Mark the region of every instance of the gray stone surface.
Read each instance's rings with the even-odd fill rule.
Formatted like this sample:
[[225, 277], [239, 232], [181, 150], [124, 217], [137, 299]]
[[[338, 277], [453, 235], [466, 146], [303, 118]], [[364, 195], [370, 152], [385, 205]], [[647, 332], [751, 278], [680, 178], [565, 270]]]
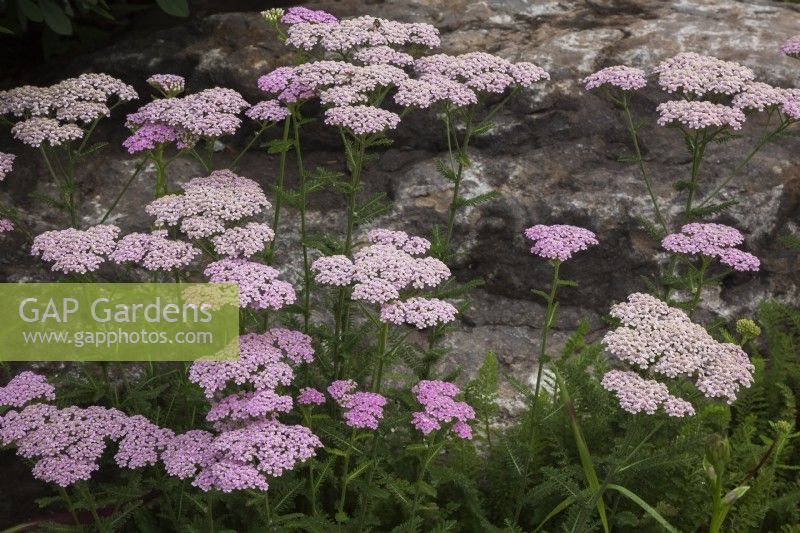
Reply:
[[[594, 229], [603, 245], [575, 257], [565, 267], [565, 275], [580, 282], [581, 290], [564, 290], [563, 318], [555, 335], [555, 347], [582, 315], [588, 317], [595, 337], [602, 331], [601, 317], [611, 303], [642, 287], [639, 276], [653, 273], [660, 255], [654, 243], [638, 228], [633, 216], [652, 213], [637, 169], [616, 163], [617, 156], [630, 150], [619, 111], [597, 95], [584, 92], [579, 79], [600, 68], [620, 63], [651, 69], [660, 60], [682, 51], [695, 51], [741, 62], [753, 68], [763, 81], [787, 87], [799, 84], [800, 64], [778, 55], [779, 44], [798, 31], [799, 8], [786, 3], [709, 0], [563, 1], [444, 1], [367, 3], [344, 1], [326, 5], [339, 16], [362, 14], [433, 23], [441, 29], [444, 53], [484, 50], [514, 60], [533, 61], [549, 70], [553, 80], [536, 90], [523, 92], [499, 116], [497, 130], [476, 140], [471, 153], [474, 163], [465, 176], [466, 193], [498, 188], [504, 197], [460, 216], [457, 231], [460, 255], [455, 269], [460, 279], [482, 277], [487, 286], [476, 293], [474, 307], [463, 316], [463, 327], [448, 340], [452, 351], [447, 364], [461, 363], [472, 371], [488, 349], [496, 351], [508, 371], [532, 375], [543, 308], [529, 297], [529, 288], [546, 286], [550, 275], [545, 263], [529, 255], [521, 231], [534, 223], [574, 223]], [[254, 83], [259, 75], [290, 61], [290, 54], [275, 42], [256, 11], [208, 15], [198, 14], [184, 26], [126, 37], [105, 50], [75, 60], [64, 72], [103, 71], [122, 77], [144, 91], [142, 80], [154, 71], [186, 74], [191, 91], [218, 84], [235, 88], [253, 102], [260, 98]], [[786, 139], [763, 150], [730, 189], [743, 202], [719, 220], [739, 227], [746, 235], [746, 247], [762, 258], [763, 268], [759, 274], [729, 277], [719, 294], [710, 294], [708, 309], [733, 318], [746, 315], [767, 295], [798, 301], [798, 258], [778, 243], [778, 235], [797, 228], [800, 203], [800, 169], [797, 165], [798, 139]], [[449, 187], [435, 172], [434, 162], [445, 150], [441, 130], [429, 114], [411, 115], [393, 137], [397, 142], [364, 175], [367, 192], [386, 192], [396, 205], [382, 225], [424, 234], [445, 221]], [[661, 200], [673, 215], [681, 208], [682, 198], [670, 188], [671, 181], [688, 174], [690, 162], [675, 131], [655, 126], [654, 108], [665, 96], [649, 88], [635, 99], [635, 112], [648, 123], [642, 133], [645, 156]], [[104, 127], [113, 145], [81, 174], [82, 208], [88, 222], [97, 221], [136, 163], [118, 148], [124, 130]], [[36, 232], [65, 224], [63, 219], [29, 203], [27, 193], [50, 188], [35, 153], [10, 146], [4, 137], [0, 148], [20, 153], [19, 167], [3, 186], [3, 201], [17, 203]], [[722, 178], [754, 140], [762, 124], [755, 118], [743, 131], [744, 139], [712, 148], [700, 178], [705, 190]], [[45, 279], [53, 277], [28, 256], [18, 235], [2, 242], [0, 274], [4, 280]], [[137, 182], [112, 220], [127, 230], [147, 228], [150, 221], [141, 208], [151, 194], [154, 174], [150, 168]], [[344, 166], [335, 135], [317, 124], [306, 135], [308, 164], [340, 169]], [[337, 231], [342, 225], [339, 198], [325, 195], [313, 198], [311, 219], [315, 230]], [[273, 156], [253, 152], [244, 159], [240, 172], [269, 186], [274, 181], [276, 162]], [[201, 173], [197, 165], [183, 160], [171, 169], [173, 185]], [[296, 217], [288, 216], [286, 243], [295, 237]], [[296, 272], [296, 255], [282, 255], [283, 267]]]

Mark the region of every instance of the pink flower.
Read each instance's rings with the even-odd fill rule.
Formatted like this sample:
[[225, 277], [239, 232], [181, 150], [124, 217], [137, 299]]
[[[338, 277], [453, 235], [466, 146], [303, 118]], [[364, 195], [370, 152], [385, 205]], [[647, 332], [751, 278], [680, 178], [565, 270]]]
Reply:
[[135, 415], [124, 419], [122, 423], [122, 431], [123, 435], [119, 443], [118, 451], [114, 457], [116, 463], [123, 468], [135, 469], [156, 464], [160, 454], [174, 437], [174, 431], [157, 426], [141, 415]]
[[200, 251], [187, 242], [169, 239], [167, 230], [158, 230], [151, 233], [133, 233], [125, 236], [116, 244], [116, 248], [109, 256], [109, 260], [119, 264], [130, 262], [135, 263], [150, 271], [162, 270], [170, 271], [187, 267]]
[[785, 42], [780, 48], [780, 52], [786, 56], [795, 57], [800, 57], [800, 34], [794, 36]]
[[35, 399], [40, 398], [51, 401], [55, 401], [55, 388], [47, 382], [45, 377], [29, 371], [23, 371], [17, 375], [4, 387], [0, 387], [0, 406], [21, 407]]
[[173, 142], [177, 143], [179, 148], [184, 148], [189, 146], [184, 145], [179, 133], [174, 127], [165, 124], [151, 123], [146, 123], [139, 127], [127, 138], [123, 141], [122, 145], [131, 154], [135, 154], [143, 151], [156, 149], [160, 145], [165, 145]]
[[367, 65], [376, 65], [385, 64], [403, 67], [413, 64], [414, 60], [413, 56], [405, 52], [397, 51], [386, 45], [364, 48], [355, 53], [354, 58], [358, 61]]
[[309, 51], [317, 47], [329, 52], [346, 52], [365, 47], [385, 46], [398, 47], [413, 45], [434, 48], [440, 44], [437, 30], [429, 24], [415, 23], [405, 23], [368, 16], [363, 16], [344, 20], [336, 24], [300, 23], [292, 25], [287, 32], [287, 45]]
[[449, 56], [442, 54], [436, 54], [418, 59], [413, 66], [419, 74], [441, 76], [451, 80], [461, 82], [471, 89], [479, 92], [500, 93], [513, 86], [530, 87], [540, 81], [549, 79], [549, 74], [539, 67], [531, 63], [524, 62], [515, 64], [505, 59], [483, 52], [473, 52], [456, 56]]
[[387, 402], [386, 398], [379, 394], [370, 392], [355, 392], [356, 384], [351, 380], [334, 381], [328, 388], [328, 391], [340, 407], [346, 409], [343, 416], [346, 424], [351, 427], [365, 429], [377, 429], [378, 421], [383, 418], [383, 408]]
[[466, 402], [458, 401], [454, 399], [460, 392], [459, 388], [452, 383], [436, 380], [422, 380], [411, 389], [419, 403], [423, 406], [424, 410], [412, 413], [412, 423], [418, 430], [427, 435], [436, 430], [441, 429], [443, 424], [452, 424], [450, 429], [458, 436], [463, 439], [472, 439], [472, 433], [467, 422], [475, 418], [475, 412]]
[[585, 78], [583, 81], [587, 90], [590, 90], [607, 85], [613, 86], [626, 91], [633, 91], [644, 88], [647, 82], [645, 72], [641, 69], [624, 66], [610, 66], [602, 69]]
[[654, 70], [659, 76], [658, 82], [662, 89], [670, 93], [675, 92], [682, 92], [702, 96], [709, 93], [732, 95], [745, 89], [748, 83], [755, 79], [755, 75], [752, 70], [736, 63], [725, 61], [712, 57], [689, 52], [679, 54], [660, 63]]
[[671, 395], [665, 384], [656, 381], [644, 379], [634, 372], [613, 370], [606, 373], [602, 380], [602, 386], [607, 390], [615, 393], [623, 410], [633, 414], [644, 412], [651, 415], [655, 413], [659, 407], [663, 407], [668, 416], [679, 417], [696, 414], [691, 403]]
[[[684, 377], [693, 381], [696, 387], [708, 398], [724, 398], [732, 404], [740, 387], [748, 387], [752, 384], [754, 368], [746, 354], [738, 345], [718, 342], [701, 326], [693, 323], [683, 311], [670, 307], [664, 302], [646, 294], [636, 293], [629, 296], [628, 301], [612, 306], [611, 315], [621, 320], [621, 325], [605, 335], [603, 341], [610, 352], [622, 361], [642, 370], [673, 378]], [[649, 383], [650, 390], [655, 386]]]
[[59, 146], [69, 141], [76, 140], [83, 137], [83, 130], [75, 124], [66, 124], [62, 125], [55, 119], [40, 117], [35, 117], [17, 123], [12, 127], [11, 131], [14, 137], [25, 144], [35, 148], [40, 147], [44, 142], [50, 146]]
[[4, 218], [0, 218], [0, 235], [10, 232], [14, 230], [14, 223], [10, 219]]
[[211, 239], [215, 250], [218, 254], [236, 258], [240, 256], [247, 257], [263, 251], [266, 243], [271, 241], [274, 237], [274, 232], [268, 225], [263, 223], [252, 222], [240, 227], [235, 227], [227, 229], [224, 233], [216, 236]]
[[406, 300], [385, 304], [381, 308], [380, 317], [381, 321], [397, 324], [407, 324], [412, 325], [421, 330], [426, 328], [451, 322], [455, 320], [457, 309], [452, 305], [442, 300], [434, 298], [430, 299], [413, 297]]
[[171, 74], [154, 74], [146, 80], [148, 84], [162, 92], [165, 95], [171, 97], [176, 96], [184, 91], [185, 87], [185, 78], [179, 75]]
[[334, 24], [338, 22], [337, 18], [328, 12], [320, 10], [313, 10], [300, 6], [290, 7], [280, 20], [282, 23], [291, 25], [303, 23], [320, 24]]
[[17, 155], [0, 152], [0, 182], [5, 178], [7, 174], [11, 172], [13, 168], [13, 163]]
[[426, 253], [429, 249], [431, 245], [430, 241], [421, 237], [411, 236], [402, 231], [396, 231], [385, 229], [375, 229], [369, 231], [367, 235], [368, 241], [373, 244], [383, 244], [393, 246], [411, 255], [421, 255]]
[[31, 250], [32, 255], [40, 256], [42, 260], [54, 263], [50, 269], [66, 273], [77, 273], [84, 274], [97, 269], [115, 249], [115, 240], [120, 231], [118, 227], [111, 225], [98, 225], [83, 231], [72, 228], [45, 232], [35, 237]]
[[751, 82], [746, 85], [743, 91], [735, 95], [732, 100], [732, 104], [734, 108], [745, 110], [754, 110], [761, 111], [781, 105], [787, 99], [787, 92], [783, 89], [777, 88], [762, 82]]
[[697, 130], [713, 126], [717, 128], [727, 126], [734, 130], [740, 130], [745, 120], [745, 114], [739, 109], [706, 101], [691, 101], [677, 100], [661, 103], [657, 108], [660, 116], [656, 122], [663, 126], [676, 122], [690, 129]]
[[301, 389], [297, 399], [298, 403], [302, 405], [321, 405], [325, 403], [325, 398], [324, 394], [316, 389], [310, 387], [306, 387]]
[[278, 101], [285, 103], [293, 103], [313, 97], [314, 93], [312, 89], [304, 85], [299, 81], [298, 72], [299, 67], [279, 67], [271, 72], [260, 77], [256, 83], [259, 89], [276, 97]]
[[584, 250], [591, 246], [599, 244], [594, 233], [586, 229], [568, 225], [536, 225], [525, 230], [525, 236], [534, 242], [530, 252], [543, 258], [564, 261], [570, 259], [574, 253]]
[[350, 130], [356, 135], [365, 135], [373, 133], [379, 133], [389, 129], [394, 129], [399, 125], [400, 117], [395, 113], [371, 106], [361, 105], [354, 106], [344, 106], [331, 108], [325, 111], [325, 124], [344, 128]]
[[244, 112], [246, 116], [254, 120], [266, 122], [279, 122], [290, 116], [290, 111], [277, 100], [266, 100], [256, 104]]
[[269, 266], [241, 259], [223, 259], [209, 264], [204, 271], [204, 275], [213, 283], [238, 283], [240, 293], [240, 307], [259, 310], [264, 309], [278, 310], [285, 306], [293, 303], [296, 299], [295, 291], [290, 283], [278, 279], [278, 271]]
[[744, 242], [742, 234], [734, 228], [725, 225], [712, 223], [692, 223], [682, 226], [681, 233], [667, 235], [662, 241], [662, 247], [671, 252], [691, 255], [700, 254], [708, 257], [717, 258], [723, 263], [739, 271], [759, 271], [760, 262], [755, 256], [734, 247]]
[[315, 274], [315, 281], [320, 284], [326, 285], [343, 286], [349, 285], [353, 280], [354, 270], [355, 268], [353, 262], [345, 256], [339, 255], [334, 256], [322, 257], [312, 262], [311, 269]]

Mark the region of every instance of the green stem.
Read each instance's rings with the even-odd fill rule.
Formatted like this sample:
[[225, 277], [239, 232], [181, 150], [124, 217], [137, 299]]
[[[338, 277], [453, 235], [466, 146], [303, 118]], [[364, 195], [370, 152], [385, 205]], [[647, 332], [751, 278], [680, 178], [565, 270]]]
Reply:
[[[457, 144], [457, 154], [455, 163], [453, 191], [448, 213], [448, 219], [443, 246], [444, 259], [447, 260], [451, 258], [450, 248], [456, 215], [460, 205], [459, 199], [460, 187], [466, 162], [468, 157], [467, 152], [470, 140], [473, 133], [472, 127], [475, 107], [471, 106], [467, 114], [464, 137], [462, 142]], [[448, 109], [446, 112], [446, 125], [448, 132], [448, 148], [450, 152], [451, 166], [453, 162], [452, 146], [449, 140], [451, 129], [454, 129], [451, 123], [452, 119]], [[452, 135], [455, 137], [455, 130]]]
[[420, 468], [415, 485], [415, 495], [410, 514], [410, 520], [412, 527], [416, 519], [417, 511], [421, 500], [420, 496], [421, 492], [419, 488], [420, 483], [422, 482], [430, 464], [434, 458], [439, 452], [444, 444], [444, 440], [438, 445], [435, 444], [437, 433], [435, 432], [431, 441], [431, 453], [426, 458]]
[[233, 160], [230, 165], [230, 170], [235, 170], [239, 162], [244, 155], [248, 152], [261, 136], [268, 128], [266, 126], [259, 129], [253, 136], [253, 137], [239, 154]]
[[136, 178], [145, 167], [147, 160], [145, 157], [136, 167], [134, 172], [126, 183], [124, 187], [116, 197], [98, 224], [103, 224], [107, 220], [131, 185]]
[[285, 178], [286, 162], [288, 155], [287, 145], [290, 131], [291, 122], [288, 118], [284, 120], [284, 126], [282, 135], [283, 147], [279, 157], [278, 172], [276, 183], [276, 189], [274, 210], [273, 223], [272, 227], [274, 236], [268, 247], [265, 259], [268, 265], [274, 263], [274, 257], [279, 231], [279, 225], [284, 193], [284, 182]]
[[71, 180], [67, 177], [65, 172], [63, 179], [60, 179], [54, 168], [48, 155], [43, 143], [39, 148], [48, 171], [61, 191], [62, 199], [64, 200], [66, 209], [69, 214], [72, 228], [78, 228], [76, 208], [74, 202], [74, 191], [71, 186]]
[[160, 198], [168, 194], [169, 194], [168, 181], [166, 171], [167, 165], [166, 165], [163, 157], [164, 153], [164, 149], [163, 145], [159, 145], [157, 149], [153, 153], [153, 159], [156, 169], [156, 175], [155, 190], [154, 192], [155, 198]]
[[[346, 228], [346, 234], [343, 251], [343, 255], [348, 256], [352, 253], [353, 235], [355, 223], [357, 199], [366, 148], [366, 140], [364, 136], [356, 136], [353, 143], [347, 139], [345, 132], [340, 127], [340, 134], [346, 150], [351, 176], [347, 197]], [[342, 287], [339, 291], [335, 313], [335, 324], [333, 357], [334, 365], [334, 379], [341, 379], [344, 364], [342, 352], [342, 347], [349, 322], [349, 300], [347, 287]]]
[[98, 513], [96, 503], [91, 491], [88, 487], [84, 482], [80, 482], [79, 485], [85, 497], [91, 514], [100, 532], [105, 532], [109, 530], [106, 525], [101, 518]]
[[207, 494], [207, 515], [209, 531], [211, 533], [215, 533], [215, 524], [213, 514], [213, 496], [210, 490]]
[[538, 360], [538, 366], [534, 394], [536, 401], [539, 395], [544, 364], [547, 362], [547, 343], [550, 330], [554, 324], [557, 304], [555, 299], [559, 283], [559, 277], [561, 261], [554, 259], [553, 264], [554, 268], [550, 291], [548, 295], [547, 305], [543, 321], [540, 348]]
[[292, 107], [292, 120], [294, 138], [293, 140], [299, 179], [301, 244], [303, 257], [303, 271], [304, 281], [302, 293], [304, 333], [308, 333], [310, 316], [311, 273], [307, 241], [307, 201], [306, 178], [300, 145], [300, 122], [302, 118], [297, 107]]
[[689, 303], [689, 307], [687, 311], [688, 316], [691, 318], [696, 310], [702, 296], [702, 292], [705, 281], [705, 275], [711, 263], [711, 259], [705, 256], [702, 256], [700, 269], [698, 271], [698, 276], [696, 284], [696, 287], [692, 287], [693, 291], [692, 290], [693, 295], [691, 300]]
[[338, 507], [338, 513], [344, 513], [344, 508], [346, 501], [350, 460], [354, 441], [356, 436], [356, 429], [354, 428], [351, 433], [351, 436], [349, 440], [349, 445], [344, 460], [343, 471], [341, 481], [341, 489]]
[[659, 208], [658, 201], [653, 189], [652, 182], [645, 166], [639, 143], [637, 130], [634, 124], [630, 106], [630, 99], [627, 93], [623, 96], [622, 103], [627, 125], [636, 156], [639, 169], [644, 180], [658, 221], [665, 233], [669, 232], [668, 225]]
[[61, 496], [64, 501], [71, 516], [76, 525], [78, 526], [82, 525], [76, 513], [72, 500], [67, 492], [64, 488], [59, 486], [58, 489]]
[[712, 502], [713, 500], [711, 523], [709, 527], [709, 533], [719, 533], [725, 518], [726, 512], [725, 506], [722, 497], [722, 477], [724, 472], [717, 472], [712, 489]]

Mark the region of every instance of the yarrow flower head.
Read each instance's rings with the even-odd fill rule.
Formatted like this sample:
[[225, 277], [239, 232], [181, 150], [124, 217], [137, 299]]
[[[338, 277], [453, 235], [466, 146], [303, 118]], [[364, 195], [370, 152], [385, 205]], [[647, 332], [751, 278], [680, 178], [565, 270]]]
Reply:
[[212, 238], [212, 243], [216, 252], [221, 255], [232, 257], [248, 257], [260, 252], [264, 249], [266, 243], [274, 240], [274, 232], [267, 223], [250, 222], [240, 227], [235, 227], [227, 229], [223, 233]]
[[305, 337], [307, 344], [304, 348], [307, 357], [300, 359], [294, 351], [280, 344], [277, 339], [286, 333], [271, 330], [265, 334], [250, 333], [239, 337], [239, 358], [231, 361], [198, 361], [193, 363], [189, 372], [189, 380], [202, 388], [208, 398], [212, 398], [215, 394], [224, 390], [230, 383], [238, 386], [249, 385], [253, 391], [275, 390], [280, 385], [289, 386], [295, 377], [292, 365], [310, 361], [313, 356], [313, 350], [310, 345], [310, 339], [301, 333], [297, 334]]
[[183, 76], [172, 74], [154, 74], [146, 80], [148, 84], [161, 92], [165, 97], [173, 97], [178, 95], [184, 91], [185, 87], [185, 79]]
[[677, 100], [661, 103], [657, 108], [659, 115], [658, 124], [664, 126], [674, 123], [678, 123], [690, 129], [697, 130], [711, 127], [720, 128], [726, 126], [734, 130], [740, 130], [745, 120], [745, 116], [741, 109], [707, 101], [691, 101]]
[[313, 10], [300, 6], [295, 6], [288, 9], [284, 15], [280, 18], [280, 22], [290, 25], [305, 23], [318, 24], [333, 24], [338, 23], [338, 19], [328, 12], [320, 10]]
[[341, 408], [345, 409], [343, 416], [346, 424], [350, 427], [364, 429], [377, 429], [378, 421], [383, 418], [383, 408], [387, 402], [386, 398], [380, 394], [369, 392], [356, 392], [356, 383], [351, 380], [340, 380], [332, 383], [328, 388], [329, 393]]
[[418, 59], [414, 65], [415, 70], [421, 75], [436, 75], [460, 82], [476, 92], [501, 93], [513, 86], [530, 87], [540, 81], [549, 79], [549, 74], [541, 68], [532, 63], [525, 62], [513, 63], [505, 59], [483, 52], [471, 52], [457, 56], [450, 56], [443, 54], [436, 54]]
[[599, 244], [595, 234], [588, 229], [569, 225], [535, 225], [525, 230], [524, 235], [534, 243], [531, 249], [531, 253], [543, 258], [564, 261], [570, 259], [575, 252], [585, 250], [590, 246]]
[[7, 174], [11, 172], [13, 168], [13, 164], [16, 157], [14, 154], [11, 154], [0, 152], [0, 181], [4, 180]]
[[237, 175], [228, 170], [218, 170], [205, 177], [194, 178], [185, 185], [183, 194], [168, 195], [157, 199], [146, 206], [145, 211], [156, 218], [156, 224], [172, 226], [179, 224], [182, 231], [191, 238], [205, 238], [225, 231], [225, 224], [239, 221], [259, 213], [271, 206], [260, 186], [254, 181]]
[[748, 110], [763, 111], [774, 108], [784, 103], [788, 96], [786, 90], [778, 88], [762, 82], [749, 82], [743, 91], [735, 95], [732, 100], [732, 107], [746, 111]]
[[23, 371], [17, 375], [4, 387], [0, 387], [0, 406], [21, 407], [35, 399], [42, 399], [51, 401], [55, 400], [55, 388], [47, 382], [44, 376], [28, 371]]
[[31, 250], [32, 255], [41, 257], [42, 260], [54, 263], [50, 269], [66, 273], [76, 273], [83, 274], [96, 270], [114, 250], [116, 246], [115, 241], [120, 231], [118, 227], [111, 225], [97, 225], [84, 231], [71, 228], [60, 230], [47, 231], [35, 237]]
[[605, 86], [612, 86], [627, 91], [633, 91], [641, 89], [645, 87], [647, 83], [646, 73], [641, 69], [624, 66], [611, 66], [594, 73], [584, 79], [585, 89], [590, 90]]
[[394, 99], [396, 103], [405, 107], [413, 107], [425, 109], [435, 104], [445, 102], [456, 107], [461, 107], [477, 103], [478, 99], [475, 91], [464, 84], [439, 74], [424, 74], [418, 79], [408, 79], [399, 83]]
[[796, 121], [800, 120], [800, 89], [787, 89], [785, 91], [786, 97], [781, 107], [781, 112], [790, 119]]
[[13, 136], [18, 140], [25, 144], [35, 148], [39, 147], [44, 143], [50, 146], [59, 146], [69, 141], [81, 139], [84, 133], [80, 127], [74, 124], [61, 124], [55, 119], [43, 117], [36, 117], [16, 123], [11, 130]]
[[159, 427], [140, 414], [122, 419], [122, 437], [119, 442], [118, 452], [113, 456], [117, 465], [123, 468], [135, 469], [155, 465], [158, 461], [161, 452], [164, 451], [174, 437], [174, 431]]
[[314, 91], [300, 81], [298, 74], [299, 67], [279, 67], [271, 72], [260, 77], [256, 83], [259, 89], [275, 97], [279, 102], [286, 103], [294, 103], [311, 98], [315, 95]]
[[644, 379], [635, 372], [613, 370], [606, 373], [603, 378], [601, 384], [607, 390], [615, 393], [622, 409], [630, 413], [635, 414], [642, 412], [653, 415], [661, 406], [669, 416], [677, 417], [690, 416], [695, 414], [694, 408], [689, 402], [671, 395], [666, 385], [657, 381]]
[[450, 424], [450, 430], [462, 439], [472, 439], [472, 431], [467, 422], [475, 418], [475, 413], [472, 407], [465, 402], [453, 399], [460, 393], [459, 388], [454, 384], [437, 380], [423, 380], [412, 388], [412, 392], [423, 407], [423, 411], [412, 412], [412, 424], [426, 436], [433, 431], [442, 429], [443, 425]]
[[128, 115], [126, 124], [134, 134], [143, 126], [159, 124], [174, 129], [174, 138], [179, 139], [178, 146], [182, 148], [192, 146], [200, 138], [216, 138], [226, 135], [232, 135], [237, 131], [241, 123], [238, 113], [250, 106], [239, 93], [231, 89], [215, 87], [182, 97], [157, 99], [144, 105], [136, 112]]
[[199, 255], [200, 251], [188, 243], [182, 241], [170, 239], [167, 230], [158, 230], [151, 233], [132, 233], [125, 236], [116, 244], [116, 248], [109, 256], [110, 260], [119, 264], [131, 262], [135, 263], [149, 271], [163, 270], [168, 271], [187, 267], [195, 257]]
[[[622, 361], [639, 370], [672, 378], [684, 377], [693, 381], [696, 387], [708, 398], [724, 398], [729, 403], [735, 401], [738, 389], [752, 385], [754, 368], [745, 352], [737, 344], [717, 342], [702, 326], [693, 323], [683, 311], [669, 306], [661, 300], [642, 293], [634, 293], [628, 297], [628, 301], [612, 306], [610, 314], [621, 321], [620, 326], [605, 335], [603, 341], [610, 352]], [[642, 397], [654, 398], [654, 384], [641, 382], [617, 374], [611, 376], [607, 389], [619, 392], [638, 385], [648, 388], [648, 392], [642, 392]], [[673, 400], [671, 408], [680, 411]]]
[[290, 283], [278, 279], [279, 272], [273, 268], [263, 264], [240, 259], [229, 258], [210, 263], [203, 272], [211, 283], [235, 283], [239, 285], [240, 307], [261, 310], [265, 309], [278, 310], [285, 306], [295, 302], [296, 296], [294, 289]]
[[325, 124], [344, 128], [350, 130], [356, 135], [364, 135], [383, 132], [389, 129], [394, 129], [400, 124], [400, 117], [396, 113], [371, 106], [363, 105], [352, 106], [333, 107], [325, 111]]
[[290, 111], [277, 100], [266, 100], [256, 104], [249, 109], [245, 111], [245, 115], [253, 120], [265, 122], [279, 122], [290, 116]]
[[753, 255], [735, 248], [743, 242], [743, 235], [736, 229], [722, 224], [710, 223], [691, 223], [681, 227], [681, 233], [667, 235], [662, 241], [662, 246], [668, 251], [690, 255], [701, 254], [705, 256], [719, 259], [722, 263], [740, 271], [759, 271], [760, 261]]
[[117, 440], [124, 436], [124, 425], [125, 415], [118, 410], [95, 406], [86, 408], [70, 407], [59, 409], [51, 405], [38, 403], [29, 405], [21, 411], [11, 411], [0, 418], [0, 445], [16, 445], [18, 456], [35, 461], [33, 472], [35, 478], [65, 487], [82, 480], [88, 480], [99, 467], [98, 462], [105, 449], [107, 439]]
[[412, 325], [419, 330], [455, 321], [457, 310], [452, 304], [436, 298], [430, 298], [413, 297], [406, 300], [384, 304], [381, 308], [380, 317], [381, 321], [399, 325], [404, 324]]
[[670, 93], [675, 92], [681, 92], [701, 96], [710, 93], [732, 95], [742, 91], [746, 88], [747, 84], [755, 79], [755, 75], [752, 70], [736, 63], [725, 61], [712, 57], [689, 52], [679, 54], [660, 63], [654, 70], [659, 75], [658, 82], [661, 88]]
[[800, 35], [795, 35], [784, 43], [780, 48], [780, 52], [785, 55], [791, 57], [800, 58]]
[[309, 387], [305, 387], [300, 390], [297, 400], [299, 404], [304, 405], [321, 405], [325, 403], [325, 397], [323, 393], [316, 389]]
[[440, 42], [438, 30], [431, 25], [422, 23], [405, 23], [368, 16], [363, 16], [332, 23], [304, 22], [291, 25], [287, 32], [286, 45], [309, 51], [317, 47], [329, 52], [351, 52], [365, 47], [386, 46], [397, 48], [416, 45], [431, 48], [439, 47]]
[[0, 235], [14, 231], [14, 223], [10, 219], [4, 218], [0, 218]]
[[413, 64], [414, 60], [413, 56], [407, 53], [395, 50], [387, 45], [364, 48], [358, 51], [354, 56], [355, 60], [366, 65], [393, 65], [399, 67], [405, 67]]
[[165, 145], [169, 143], [175, 143], [180, 148], [185, 148], [189, 147], [180, 136], [179, 132], [174, 128], [165, 124], [147, 123], [136, 129], [129, 137], [123, 141], [123, 147], [131, 154], [135, 154], [144, 151], [156, 149], [160, 145]]

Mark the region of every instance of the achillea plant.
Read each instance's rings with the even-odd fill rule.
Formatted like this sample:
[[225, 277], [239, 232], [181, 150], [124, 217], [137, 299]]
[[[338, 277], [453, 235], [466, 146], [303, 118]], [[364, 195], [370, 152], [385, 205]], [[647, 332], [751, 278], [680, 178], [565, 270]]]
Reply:
[[[479, 281], [458, 285], [450, 268], [458, 250], [458, 213], [496, 197], [493, 191], [467, 198], [461, 190], [473, 139], [494, 129], [494, 119], [512, 97], [550, 79], [537, 65], [476, 51], [453, 55], [436, 53], [440, 36], [433, 25], [361, 16], [344, 20], [324, 11], [292, 6], [261, 13], [293, 60], [257, 78], [264, 99], [251, 106], [236, 90], [219, 87], [195, 91], [177, 74], [154, 74], [146, 79], [156, 96], [127, 117], [123, 148], [140, 162], [98, 223], [79, 228], [77, 164], [102, 146], [89, 144], [98, 122], [138, 95], [125, 83], [109, 76], [89, 73], [46, 88], [25, 86], [0, 93], [0, 113], [16, 139], [40, 150], [62, 194], [51, 202], [69, 212], [72, 228], [58, 227], [32, 237], [30, 252], [67, 281], [136, 280], [187, 282], [183, 296], [221, 304], [213, 289], [238, 287], [240, 324], [238, 359], [177, 364], [84, 363], [46, 376], [0, 364], [7, 375], [0, 390], [0, 443], [31, 465], [32, 476], [56, 491], [41, 503], [63, 509], [80, 530], [483, 531], [782, 530], [800, 522], [796, 438], [798, 310], [771, 301], [762, 305], [757, 317], [721, 317], [705, 325], [692, 320], [710, 286], [732, 273], [760, 273], [761, 260], [749, 252], [750, 238], [732, 225], [706, 221], [733, 205], [720, 194], [765, 144], [782, 138], [800, 118], [800, 92], [759, 82], [750, 67], [695, 53], [682, 53], [650, 69], [609, 66], [585, 78], [586, 89], [602, 92], [622, 109], [635, 154], [622, 158], [637, 165], [653, 208], [644, 225], [670, 257], [659, 278], [610, 308], [608, 328], [582, 321], [557, 353], [554, 348], [561, 289], [578, 290], [578, 282], [561, 277], [564, 262], [579, 270], [604, 243], [592, 230], [562, 223], [519, 228], [535, 257], [553, 269], [550, 286], [531, 291], [543, 300], [535, 373], [502, 372], [499, 354], [488, 353], [473, 379], [440, 365], [447, 333], [468, 318], [466, 295]], [[371, 163], [410, 113], [430, 113], [443, 124], [448, 149], [436, 170], [453, 185], [445, 217], [419, 237], [394, 228], [384, 196], [363, 197]], [[666, 94], [651, 116], [683, 137], [692, 161], [689, 177], [674, 184], [683, 207], [672, 220], [656, 192], [638, 143], [642, 127], [632, 116], [632, 99], [649, 84]], [[767, 122], [762, 136], [723, 180], [708, 187], [704, 164], [716, 141], [736, 141], [758, 112]], [[149, 165], [156, 169], [152, 200], [141, 208], [151, 227], [127, 234], [107, 222], [135, 178]], [[339, 134], [345, 168], [307, 171], [302, 147], [314, 112], [320, 124]], [[278, 160], [269, 188], [236, 170], [246, 153], [260, 145]], [[330, 215], [341, 223], [316, 234], [306, 214], [310, 195], [324, 189], [335, 193]], [[177, 158], [191, 159], [198, 175], [177, 188], [168, 171]], [[252, 135], [231, 158], [217, 151], [248, 125]], [[0, 234], [21, 228], [15, 211], [0, 208]], [[0, 181], [20, 162], [16, 155], [0, 153]], [[286, 210], [298, 212], [298, 232], [287, 232]], [[798, 57], [796, 37], [780, 48], [785, 56]], [[297, 189], [286, 185], [290, 165], [297, 167]], [[302, 265], [290, 265], [292, 249], [302, 253]]]

